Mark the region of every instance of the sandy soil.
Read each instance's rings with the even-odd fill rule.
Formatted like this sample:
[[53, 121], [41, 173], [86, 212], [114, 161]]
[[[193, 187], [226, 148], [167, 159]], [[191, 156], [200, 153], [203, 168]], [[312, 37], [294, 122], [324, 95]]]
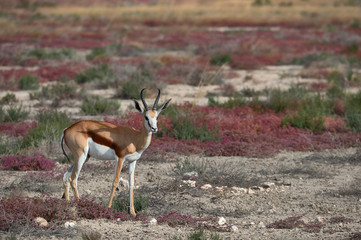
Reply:
[[[174, 170], [177, 161], [182, 161], [185, 156], [177, 156], [167, 159], [155, 160], [146, 155], [138, 161], [136, 169], [136, 191], [149, 199], [149, 206], [144, 212], [151, 217], [157, 217], [167, 212], [174, 211], [195, 216], [204, 215], [225, 218], [228, 226], [235, 226], [239, 231], [223, 232], [218, 233], [223, 239], [347, 239], [354, 233], [361, 233], [361, 188], [359, 184], [361, 169], [361, 149], [336, 149], [331, 151], [315, 152], [283, 152], [270, 158], [218, 157], [209, 158], [197, 156], [191, 156], [186, 159], [192, 162], [206, 162], [212, 165], [215, 175], [227, 174], [231, 171], [239, 173], [233, 179], [229, 179], [228, 187], [213, 183], [211, 189], [201, 189], [208, 182], [204, 180], [192, 187], [182, 183], [182, 176], [177, 175]], [[102, 235], [102, 239], [170, 239], [174, 237], [187, 237], [194, 229], [187, 227], [172, 227], [162, 224], [152, 225], [148, 223], [130, 221], [121, 223], [105, 220], [91, 220], [79, 219], [73, 228], [60, 227], [54, 230], [47, 230], [24, 227], [15, 234], [18, 239], [80, 239], [83, 232], [97, 231]], [[253, 88], [258, 90], [278, 85], [282, 90], [302, 81], [311, 82], [316, 80], [295, 78], [301, 69], [294, 66], [281, 66], [252, 71], [237, 71], [239, 76], [225, 81], [235, 86], [237, 91], [243, 88]], [[81, 172], [78, 185], [80, 194], [89, 194], [104, 202], [108, 200], [113, 179], [113, 163], [91, 159]], [[62, 181], [34, 182], [21, 178], [29, 173], [1, 171], [0, 178], [1, 182], [0, 191], [1, 196], [6, 196], [16, 191], [21, 191], [30, 196], [40, 195], [45, 192], [54, 197], [62, 197]], [[206, 86], [199, 88], [186, 85], [169, 85], [164, 89], [161, 101], [171, 97], [174, 104], [189, 101], [201, 105], [207, 104], [206, 92], [218, 93], [218, 86]], [[289, 229], [278, 229], [266, 227], [277, 221], [300, 216], [305, 225]], [[31, 109], [32, 114], [36, 113], [37, 100], [30, 100], [28, 91], [14, 92], [22, 105]], [[89, 118], [80, 114], [80, 102], [75, 102], [60, 108], [76, 119]], [[62, 157], [60, 146], [50, 146], [53, 158], [58, 159]], [[111, 98], [114, 93], [111, 89], [90, 92]], [[121, 113], [133, 105], [131, 100], [125, 101], [121, 100]], [[117, 192], [118, 196], [128, 196], [128, 190], [124, 187]], [[122, 175], [124, 179], [128, 178], [125, 165]], [[271, 182], [269, 189], [263, 186], [263, 182]], [[0, 237], [7, 237], [9, 233], [0, 232]], [[0, 92], [0, 98], [7, 93]], [[311, 225], [319, 226], [313, 229]], [[109, 167], [102, 167], [105, 163]]]

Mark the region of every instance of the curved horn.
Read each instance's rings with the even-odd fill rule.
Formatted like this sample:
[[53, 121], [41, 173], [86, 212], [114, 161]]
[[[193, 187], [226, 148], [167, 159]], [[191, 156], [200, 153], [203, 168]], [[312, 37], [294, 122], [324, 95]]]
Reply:
[[140, 96], [141, 100], [143, 103], [145, 110], [146, 111], [150, 110], [149, 109], [147, 104], [144, 99], [143, 94], [143, 93], [145, 89], [144, 87], [141, 91]]
[[159, 88], [157, 88], [158, 90], [158, 94], [152, 108], [152, 110], [156, 110], [157, 105], [159, 100], [160, 94], [161, 92]]

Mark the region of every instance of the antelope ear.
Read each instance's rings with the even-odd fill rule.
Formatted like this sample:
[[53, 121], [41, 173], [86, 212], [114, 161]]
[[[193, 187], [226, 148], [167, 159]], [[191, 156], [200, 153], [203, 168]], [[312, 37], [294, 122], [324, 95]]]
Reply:
[[138, 102], [135, 100], [133, 100], [135, 105], [135, 108], [141, 113], [143, 113], [143, 111], [140, 106]]
[[159, 113], [168, 107], [169, 104], [172, 99], [170, 99], [160, 107], [157, 111]]

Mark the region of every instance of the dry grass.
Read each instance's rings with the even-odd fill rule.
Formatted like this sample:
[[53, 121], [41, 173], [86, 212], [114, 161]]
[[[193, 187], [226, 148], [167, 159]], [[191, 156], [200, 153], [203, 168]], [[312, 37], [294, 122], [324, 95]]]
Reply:
[[138, 22], [155, 21], [167, 23], [168, 22], [181, 22], [199, 24], [222, 22], [273, 23], [287, 22], [295, 23], [334, 22], [334, 21], [347, 22], [361, 18], [359, 7], [349, 6], [345, 4], [335, 5], [333, 1], [320, 0], [314, 1], [304, 1], [298, 0], [290, 2], [293, 5], [287, 7], [280, 5], [285, 1], [277, 0], [273, 0], [270, 5], [265, 5], [257, 6], [253, 5], [254, 1], [241, 1], [231, 0], [223, 1], [219, 0], [211, 1], [162, 1], [152, 5], [114, 6], [104, 6], [95, 5], [83, 7], [84, 6], [59, 6], [55, 8], [42, 8], [38, 10], [43, 14], [60, 16], [73, 15], [96, 18], [105, 16], [109, 19], [130, 22]]

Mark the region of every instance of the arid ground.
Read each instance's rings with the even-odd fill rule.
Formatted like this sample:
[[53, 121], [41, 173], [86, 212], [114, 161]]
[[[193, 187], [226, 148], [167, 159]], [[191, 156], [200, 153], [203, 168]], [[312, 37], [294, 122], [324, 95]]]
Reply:
[[[334, 1], [281, 0], [223, 1], [164, 1], [142, 0], [119, 1], [106, 0], [59, 1], [24, 0], [0, 2], [0, 173], [0, 239], [361, 239], [361, 90], [361, 1], [342, 0]], [[63, 129], [80, 120], [86, 119], [99, 120], [140, 129], [144, 120], [134, 107], [133, 99], [138, 99], [141, 88], [146, 88], [146, 102], [153, 104], [157, 88], [161, 88], [160, 104], [171, 98], [171, 105], [161, 113], [158, 123], [160, 131], [153, 135], [152, 142], [139, 161], [135, 170], [135, 197], [137, 218], [128, 215], [128, 164], [124, 165], [112, 210], [106, 207], [113, 183], [115, 162], [90, 159], [82, 169], [78, 182], [81, 199], [62, 200], [63, 189], [62, 176], [71, 164], [64, 156], [60, 147], [60, 139]]]

